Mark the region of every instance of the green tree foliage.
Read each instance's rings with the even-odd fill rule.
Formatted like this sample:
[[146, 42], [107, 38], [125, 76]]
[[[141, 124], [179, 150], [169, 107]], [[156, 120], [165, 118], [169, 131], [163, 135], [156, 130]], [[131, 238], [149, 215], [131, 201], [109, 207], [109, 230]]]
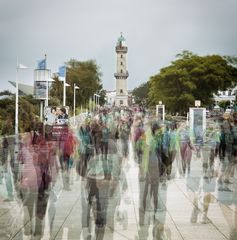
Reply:
[[199, 56], [195, 55], [185, 50], [182, 54], [178, 54], [176, 60], [172, 62], [170, 66], [161, 69], [160, 73], [150, 78], [149, 99], [152, 105], [156, 105], [160, 99], [163, 102], [168, 110], [173, 113], [178, 112], [182, 113], [187, 112], [189, 107], [194, 106], [194, 100], [201, 100], [203, 106], [208, 105], [212, 102], [213, 93], [217, 93], [218, 90], [224, 90], [235, 85], [237, 81], [237, 69], [224, 58], [218, 55]]
[[132, 91], [132, 96], [133, 94], [134, 98], [135, 103], [141, 106], [147, 106], [148, 104], [148, 98], [149, 86], [149, 82], [145, 82], [147, 83], [144, 83], [137, 87]]
[[[19, 111], [18, 115], [19, 123], [19, 130], [20, 132], [24, 132], [27, 128], [31, 128], [32, 122], [39, 112], [39, 103], [38, 101], [34, 99], [32, 95], [28, 95], [30, 96], [19, 97]], [[1, 99], [0, 102], [0, 130], [1, 128], [0, 134], [5, 135], [14, 134], [15, 118], [15, 96], [10, 96], [12, 97]]]
[[9, 90], [5, 90], [1, 92], [0, 91], [0, 96], [10, 96], [14, 94], [9, 91]]
[[230, 106], [230, 101], [228, 100], [229, 101], [224, 100], [222, 101], [220, 101], [218, 105], [219, 105], [219, 107], [223, 108], [225, 111], [227, 107]]
[[228, 63], [229, 64], [235, 67], [237, 66], [237, 57], [235, 56], [223, 56], [223, 57]]
[[[94, 93], [101, 95], [100, 102], [104, 104], [104, 99], [105, 95], [102, 89], [101, 78], [102, 75], [98, 66], [94, 60], [84, 61], [80, 61], [73, 59], [66, 63], [67, 68], [66, 75], [66, 81], [70, 86], [66, 87], [66, 102], [67, 106], [73, 106], [74, 83], [81, 89], [76, 90], [76, 106], [83, 105], [84, 107], [86, 103], [88, 103], [90, 97], [92, 97]], [[54, 98], [55, 102], [55, 98], [59, 99], [61, 105], [62, 104], [63, 98], [63, 82], [59, 80], [57, 76], [55, 76], [54, 79], [55, 80], [52, 84], [50, 92], [50, 96]]]
[[20, 132], [24, 132], [27, 129], [31, 128], [33, 122], [36, 116], [38, 116], [38, 115], [40, 111], [40, 106], [39, 101], [35, 100], [32, 95], [27, 95], [29, 96], [26, 96], [19, 98], [19, 128]]
[[50, 88], [50, 92], [49, 105], [52, 106], [56, 103], [59, 103], [59, 105], [62, 105], [63, 97], [63, 82], [59, 80], [58, 76], [54, 75], [53, 80], [54, 78], [54, 82], [52, 82], [52, 84]]
[[99, 102], [100, 100], [100, 105], [104, 105], [106, 102], [106, 92], [103, 88], [99, 93], [100, 97]]
[[6, 134], [12, 134], [14, 131], [13, 127], [14, 123], [14, 119], [15, 115], [14, 116], [15, 110], [15, 105], [14, 98], [5, 98], [0, 100], [0, 122], [1, 134], [5, 135]]

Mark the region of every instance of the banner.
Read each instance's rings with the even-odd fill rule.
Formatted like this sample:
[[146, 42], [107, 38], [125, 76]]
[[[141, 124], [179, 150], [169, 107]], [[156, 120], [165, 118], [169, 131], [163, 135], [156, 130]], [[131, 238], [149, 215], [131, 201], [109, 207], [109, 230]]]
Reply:
[[48, 140], [62, 140], [66, 137], [68, 132], [69, 116], [69, 109], [68, 107], [56, 106], [47, 106], [49, 107], [45, 107], [44, 112], [45, 133], [45, 134]]
[[34, 95], [36, 99], [46, 99], [47, 89], [46, 81], [35, 81], [34, 84]]
[[50, 76], [50, 70], [48, 69], [43, 70], [41, 69], [35, 69], [34, 72], [34, 97], [39, 100], [45, 100], [47, 97], [47, 83], [49, 82]]

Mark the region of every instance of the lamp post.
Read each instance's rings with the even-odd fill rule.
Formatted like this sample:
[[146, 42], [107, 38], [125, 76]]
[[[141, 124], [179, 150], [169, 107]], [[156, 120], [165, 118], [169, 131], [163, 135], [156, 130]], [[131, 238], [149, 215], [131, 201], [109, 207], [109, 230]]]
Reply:
[[19, 94], [18, 78], [18, 72], [19, 68], [18, 63], [18, 59], [17, 61], [16, 76], [16, 89], [15, 104], [15, 135], [17, 143], [18, 143], [18, 111], [19, 103], [18, 99], [19, 97], [18, 92]]
[[106, 107], [108, 104], [108, 98], [109, 97], [105, 96], [105, 101]]
[[65, 71], [63, 79], [63, 106], [66, 106], [66, 70], [67, 70], [65, 66]]
[[89, 97], [89, 107], [88, 105], [89, 109], [89, 113], [91, 113], [91, 105], [90, 100], [91, 102], [91, 97]]
[[70, 86], [70, 85], [66, 83], [66, 79], [67, 69], [64, 65], [63, 67], [64, 69], [64, 73], [61, 74], [65, 76], [62, 76], [63, 84], [63, 106], [66, 106], [66, 87], [69, 86]]
[[70, 86], [70, 84], [67, 84], [65, 79], [63, 82], [63, 106], [66, 106], [66, 87]]
[[95, 111], [96, 107], [96, 94], [94, 92], [93, 97], [93, 103], [94, 101], [93, 111]]
[[97, 103], [98, 107], [99, 109], [99, 105], [100, 95], [98, 95], [98, 105]]
[[96, 94], [94, 94], [95, 108], [95, 110], [97, 110], [97, 106], [99, 103], [99, 101], [100, 95]]
[[18, 126], [18, 117], [19, 101], [19, 88], [18, 75], [19, 69], [27, 69], [29, 68], [23, 65], [18, 63], [18, 57], [17, 59], [16, 76], [16, 88], [15, 105], [15, 146], [14, 153], [15, 151], [14, 161], [16, 161], [18, 152], [19, 135]]
[[75, 124], [75, 116], [76, 102], [76, 89], [80, 89], [74, 82], [74, 96], [73, 94], [74, 98], [74, 103], [73, 107], [74, 121], [74, 126]]
[[19, 102], [19, 88], [18, 75], [19, 69], [29, 69], [29, 68], [23, 65], [18, 63], [18, 59], [17, 59], [16, 76], [16, 89], [15, 106], [15, 135], [18, 143], [18, 133], [19, 135], [18, 128], [18, 118]]

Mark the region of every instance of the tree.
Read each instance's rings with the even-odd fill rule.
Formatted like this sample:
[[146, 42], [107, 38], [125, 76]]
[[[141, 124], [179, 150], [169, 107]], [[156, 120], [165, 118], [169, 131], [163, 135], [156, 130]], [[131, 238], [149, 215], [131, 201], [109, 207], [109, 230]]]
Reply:
[[10, 97], [12, 98], [5, 98], [0, 100], [0, 124], [1, 134], [4, 135], [13, 134], [14, 132], [13, 123], [14, 125], [14, 120], [15, 114], [14, 116], [15, 110], [15, 105], [14, 98]]
[[59, 78], [56, 74], [53, 76], [54, 82], [52, 82], [52, 84], [50, 88], [50, 92], [49, 105], [52, 106], [56, 103], [55, 102], [59, 103], [59, 105], [62, 105], [63, 101], [63, 82], [59, 80]]
[[5, 91], [0, 92], [0, 96], [11, 96], [14, 94], [12, 93], [8, 90], [3, 90]]
[[104, 105], [106, 102], [106, 91], [103, 89], [101, 89], [99, 93], [100, 96], [99, 101], [100, 105]]
[[237, 80], [237, 68], [230, 64], [225, 58], [218, 55], [198, 56], [186, 51], [181, 54], [178, 54], [176, 60], [172, 62], [170, 66], [161, 69], [160, 73], [150, 78], [149, 98], [150, 104], [155, 105], [160, 100], [165, 104], [167, 109], [173, 113], [177, 112], [182, 113], [187, 112], [189, 107], [194, 106], [194, 100], [201, 100], [203, 106], [211, 105], [213, 94], [220, 90], [224, 90], [230, 87], [233, 87]]
[[[31, 127], [32, 122], [34, 118], [39, 112], [39, 106], [38, 101], [34, 99], [32, 95], [28, 95], [28, 96], [19, 97], [19, 112], [18, 116], [19, 122], [19, 131], [22, 132]], [[15, 96], [10, 96], [12, 97], [1, 99], [0, 102], [0, 124], [1, 134], [6, 135], [10, 134], [14, 134], [15, 118]]]
[[[73, 106], [74, 84], [76, 84], [80, 89], [76, 91], [76, 106], [82, 105], [80, 104], [85, 105], [93, 95], [94, 93], [101, 94], [100, 102], [104, 102], [104, 96], [102, 90], [101, 77], [102, 75], [98, 66], [94, 60], [84, 61], [80, 61], [73, 59], [66, 63], [67, 68], [66, 75], [66, 81], [70, 86], [66, 88], [66, 96], [67, 94], [66, 103], [69, 106]], [[59, 100], [62, 105], [63, 95], [63, 82], [59, 80], [57, 76], [53, 76], [55, 81], [52, 84], [50, 92], [51, 97], [59, 99]]]
[[133, 94], [135, 103], [141, 106], [141, 105], [146, 106], [148, 105], [148, 98], [149, 86], [149, 82], [145, 82], [147, 83], [144, 83], [137, 87], [132, 91], [132, 96]]
[[229, 100], [225, 101], [227, 100], [224, 100], [220, 101], [218, 105], [219, 105], [219, 107], [223, 108], [225, 111], [227, 107], [230, 106], [230, 101]]

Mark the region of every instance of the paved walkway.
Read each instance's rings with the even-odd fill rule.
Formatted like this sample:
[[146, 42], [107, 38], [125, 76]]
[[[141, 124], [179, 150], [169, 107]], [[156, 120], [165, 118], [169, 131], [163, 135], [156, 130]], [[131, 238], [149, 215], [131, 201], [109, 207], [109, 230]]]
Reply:
[[[167, 181], [167, 184], [160, 184], [159, 189], [158, 211], [154, 215], [153, 201], [150, 197], [150, 189], [147, 195], [147, 206], [145, 212], [142, 207], [145, 181], [138, 181], [138, 166], [133, 160], [133, 156], [131, 155], [127, 165], [123, 168], [128, 182], [128, 192], [123, 195], [119, 208], [118, 205], [120, 199], [121, 185], [117, 186], [112, 198], [109, 197], [111, 193], [106, 192], [106, 187], [109, 183], [108, 179], [103, 181], [104, 197], [102, 205], [107, 206], [107, 216], [106, 227], [99, 228], [95, 227], [95, 211], [90, 211], [90, 228], [82, 228], [82, 223], [85, 219], [85, 208], [87, 208], [86, 189], [86, 181], [81, 181], [74, 170], [73, 174], [73, 181], [71, 185], [71, 191], [65, 191], [62, 187], [62, 177], [60, 174], [54, 188], [54, 192], [50, 194], [45, 222], [45, 227], [43, 239], [50, 239], [64, 240], [97, 239], [112, 239], [117, 240], [130, 239], [134, 240], [151, 239], [173, 239], [177, 240], [185, 239], [206, 240], [237, 239], [237, 182], [235, 178], [232, 179], [233, 183], [228, 187], [234, 192], [218, 191], [218, 186], [216, 177], [208, 180], [202, 178], [202, 162], [194, 156], [192, 160], [190, 176], [178, 176], [174, 162], [173, 173], [173, 179]], [[3, 179], [3, 183], [0, 186], [1, 197], [0, 198], [0, 240], [11, 239], [18, 240], [27, 239], [22, 233], [29, 222], [23, 223], [22, 217], [23, 213], [20, 201], [5, 202], [4, 199], [7, 194], [4, 182], [7, 180]], [[50, 234], [50, 224], [52, 216], [54, 217]], [[204, 213], [207, 208], [207, 218], [203, 219]], [[96, 200], [92, 200], [92, 206], [96, 204]]]

